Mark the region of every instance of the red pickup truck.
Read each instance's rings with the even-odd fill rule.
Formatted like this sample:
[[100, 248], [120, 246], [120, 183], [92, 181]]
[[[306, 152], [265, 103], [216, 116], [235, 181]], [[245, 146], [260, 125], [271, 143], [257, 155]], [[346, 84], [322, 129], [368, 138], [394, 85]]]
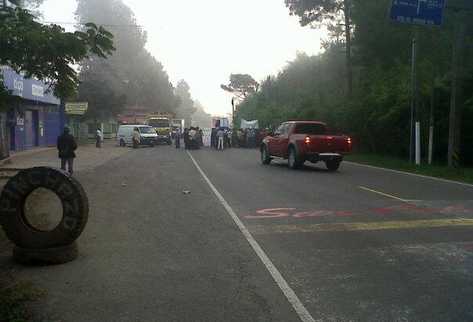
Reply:
[[291, 121], [284, 123], [275, 131], [273, 135], [267, 136], [263, 141], [260, 148], [261, 154], [261, 160], [264, 165], [268, 165], [273, 158], [279, 158], [288, 159], [289, 167], [293, 169], [300, 168], [306, 160], [315, 163], [324, 161], [329, 171], [337, 171], [343, 159], [343, 155], [351, 152], [351, 138], [344, 135], [331, 135], [327, 134], [327, 128], [325, 123], [313, 121]]

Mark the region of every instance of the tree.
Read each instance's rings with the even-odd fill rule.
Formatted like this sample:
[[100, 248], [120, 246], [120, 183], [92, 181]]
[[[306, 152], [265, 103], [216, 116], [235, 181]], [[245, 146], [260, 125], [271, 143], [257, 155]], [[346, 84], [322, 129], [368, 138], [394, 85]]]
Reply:
[[[174, 89], [162, 64], [153, 57], [145, 48], [147, 39], [146, 32], [137, 24], [134, 14], [131, 9], [120, 0], [105, 0], [101, 1], [89, 0], [79, 0], [75, 18], [80, 23], [91, 21], [105, 25], [109, 25], [110, 30], [115, 34], [114, 42], [117, 49], [116, 54], [108, 60], [104, 60], [97, 57], [90, 57], [81, 63], [81, 77], [84, 82], [106, 82], [116, 97], [126, 96], [125, 106], [129, 108], [142, 108], [154, 112], [173, 112], [176, 108], [178, 103], [174, 93]], [[94, 85], [90, 83], [89, 88]], [[102, 108], [107, 109], [107, 105]]]
[[352, 28], [351, 15], [352, 5], [350, 0], [285, 0], [286, 5], [289, 9], [291, 15], [295, 15], [300, 17], [300, 22], [302, 26], [310, 25], [314, 27], [327, 22], [329, 31], [338, 35], [340, 31], [339, 25], [344, 25], [346, 63], [346, 72], [347, 96], [351, 97], [353, 90], [352, 53], [351, 45], [352, 39], [351, 32]]
[[[343, 95], [345, 91], [339, 86], [345, 79], [343, 62], [347, 59], [342, 51], [347, 44], [336, 37], [330, 37], [324, 44], [324, 52], [316, 57], [300, 54], [277, 75], [272, 75], [265, 80], [256, 94], [250, 95], [240, 104], [237, 118], [258, 119], [263, 126], [273, 126], [283, 120], [308, 118], [326, 121], [330, 126], [353, 136], [358, 150], [407, 158], [409, 151], [409, 132], [410, 68], [411, 64], [410, 49], [413, 32], [412, 26], [393, 23], [386, 18], [386, 10], [392, 0], [351, 0], [351, 23], [353, 27], [353, 62], [358, 76], [353, 81], [354, 85], [351, 99], [347, 100]], [[470, 130], [473, 124], [473, 47], [467, 44], [473, 33], [473, 25], [467, 15], [459, 15], [452, 7], [459, 8], [455, 0], [448, 2], [443, 28], [417, 28], [418, 49], [417, 72], [418, 92], [417, 117], [421, 124], [423, 155], [427, 152], [429, 127], [431, 120], [435, 127], [434, 157], [436, 162], [447, 164], [448, 139], [449, 127], [455, 130], [457, 147], [461, 152], [462, 164], [473, 165], [473, 135]], [[307, 24], [311, 21], [323, 21], [322, 16], [338, 19], [334, 14], [338, 8], [327, 6], [300, 20]], [[315, 3], [332, 4], [336, 1], [299, 1], [301, 12], [309, 12], [307, 8]], [[451, 100], [456, 99], [456, 127], [449, 126]], [[463, 25], [464, 42], [460, 43], [458, 35], [459, 25]], [[455, 70], [452, 56], [456, 56], [460, 67]], [[459, 0], [472, 7], [471, 1]], [[463, 50], [455, 51], [455, 46]]]
[[206, 112], [204, 107], [200, 102], [196, 100], [194, 103], [194, 106], [196, 110], [192, 115], [191, 117], [192, 119], [192, 123], [202, 128], [207, 128], [211, 126], [212, 118], [212, 116]]
[[178, 107], [176, 111], [176, 116], [185, 120], [186, 127], [191, 126], [192, 122], [192, 116], [196, 111], [192, 97], [190, 93], [190, 87], [185, 80], [180, 80], [177, 85], [175, 90], [175, 94], [179, 99], [179, 103]]
[[102, 58], [110, 56], [114, 50], [112, 34], [103, 28], [91, 23], [87, 23], [83, 31], [77, 31], [73, 33], [67, 32], [61, 27], [57, 25], [43, 25], [35, 20], [35, 16], [26, 9], [19, 7], [9, 7], [4, 5], [0, 9], [0, 59], [0, 64], [9, 66], [18, 72], [24, 72], [27, 78], [33, 76], [50, 84], [55, 95], [63, 99], [74, 94], [79, 82], [77, 74], [72, 66], [93, 54]]
[[247, 74], [230, 74], [230, 83], [227, 85], [221, 85], [222, 89], [233, 94], [240, 99], [243, 99], [247, 97], [251, 94], [257, 93], [259, 87], [259, 83], [254, 80], [253, 77]]

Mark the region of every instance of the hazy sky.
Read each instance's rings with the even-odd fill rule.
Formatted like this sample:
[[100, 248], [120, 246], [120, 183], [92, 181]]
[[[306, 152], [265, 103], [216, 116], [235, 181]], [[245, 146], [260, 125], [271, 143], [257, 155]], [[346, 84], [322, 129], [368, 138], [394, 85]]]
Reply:
[[[317, 30], [300, 27], [297, 18], [290, 16], [283, 0], [202, 0], [198, 1], [148, 0], [123, 0], [134, 12], [138, 22], [148, 33], [148, 41], [147, 48], [164, 66], [174, 85], [179, 79], [184, 79], [189, 83], [193, 97], [201, 102], [209, 113], [216, 115], [224, 115], [231, 112], [231, 96], [220, 89], [220, 84], [227, 83], [231, 73], [250, 73], [258, 82], [271, 74], [275, 74], [283, 68], [286, 62], [293, 59], [298, 51], [314, 54], [320, 52], [320, 41], [325, 35]], [[74, 22], [75, 0], [46, 0], [42, 8], [45, 21]]]

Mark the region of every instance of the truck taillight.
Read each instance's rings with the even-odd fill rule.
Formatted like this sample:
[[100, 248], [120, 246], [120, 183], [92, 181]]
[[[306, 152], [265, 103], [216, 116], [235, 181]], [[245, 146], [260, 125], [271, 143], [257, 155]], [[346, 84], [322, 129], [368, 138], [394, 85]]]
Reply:
[[349, 136], [347, 139], [347, 142], [350, 146], [352, 144], [352, 140]]
[[305, 143], [308, 144], [312, 143], [311, 142], [311, 141], [310, 137], [306, 137], [305, 139]]

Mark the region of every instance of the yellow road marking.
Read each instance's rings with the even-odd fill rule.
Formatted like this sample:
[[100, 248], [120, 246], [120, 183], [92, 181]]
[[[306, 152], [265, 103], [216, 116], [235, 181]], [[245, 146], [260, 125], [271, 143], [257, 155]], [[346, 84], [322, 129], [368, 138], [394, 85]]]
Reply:
[[363, 186], [359, 186], [360, 189], [371, 192], [377, 194], [382, 195], [382, 196], [397, 200], [405, 203], [409, 202], [408, 200], [397, 197], [396, 196], [385, 193], [368, 188]]
[[473, 226], [473, 219], [458, 218], [460, 219], [446, 219], [424, 220], [396, 221], [372, 222], [342, 223], [313, 224], [307, 225], [255, 225], [250, 228], [251, 232], [255, 234], [276, 234], [301, 233], [324, 232], [362, 231], [391, 230], [413, 229], [424, 228], [459, 227], [466, 227]]

